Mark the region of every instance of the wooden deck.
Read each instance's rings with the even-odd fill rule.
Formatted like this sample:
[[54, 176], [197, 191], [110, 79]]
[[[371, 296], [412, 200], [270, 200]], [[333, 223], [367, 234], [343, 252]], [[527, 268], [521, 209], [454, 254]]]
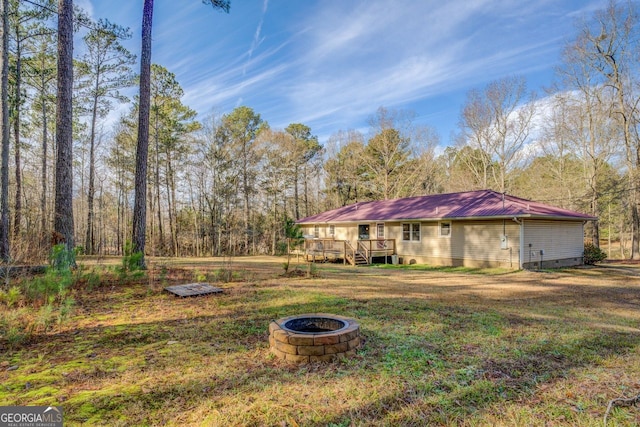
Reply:
[[348, 263], [355, 265], [371, 264], [373, 259], [377, 257], [384, 257], [386, 264], [387, 256], [396, 255], [396, 250], [395, 239], [358, 240], [355, 246], [346, 240], [324, 239], [306, 239], [304, 243], [304, 254], [307, 261], [312, 262], [325, 262], [331, 260], [338, 260], [342, 259], [344, 264]]

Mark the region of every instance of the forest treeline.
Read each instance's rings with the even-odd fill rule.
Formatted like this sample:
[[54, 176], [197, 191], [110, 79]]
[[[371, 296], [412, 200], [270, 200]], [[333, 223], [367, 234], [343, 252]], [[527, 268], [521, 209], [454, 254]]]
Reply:
[[[502, 77], [469, 92], [460, 110], [458, 129], [446, 145], [430, 126], [417, 123], [415, 112], [373, 106], [366, 131], [339, 130], [322, 142], [307, 124], [293, 122], [283, 129], [271, 127], [266, 118], [246, 105], [202, 117], [182, 101], [183, 91], [175, 74], [158, 63], [150, 66], [148, 117], [148, 150], [143, 170], [145, 181], [136, 179], [136, 169], [140, 172], [141, 98], [124, 96], [141, 83], [136, 71], [137, 55], [125, 49], [123, 41], [131, 36], [129, 30], [107, 20], [92, 21], [76, 8], [74, 30], [83, 37], [73, 60], [72, 114], [73, 174], [72, 208], [74, 245], [86, 254], [119, 255], [130, 249], [133, 238], [135, 201], [143, 193], [145, 254], [157, 256], [192, 256], [279, 253], [286, 247], [286, 234], [292, 220], [359, 201], [481, 189], [491, 189], [595, 215], [600, 221], [587, 225], [588, 239], [597, 245], [606, 238], [619, 244], [621, 256], [640, 258], [640, 110], [640, 22], [633, 2], [614, 2], [578, 22], [559, 59], [554, 86], [531, 92], [522, 76]], [[57, 116], [59, 48], [56, 6], [54, 0], [1, 0], [7, 4], [5, 26], [8, 48], [7, 106], [11, 156], [7, 161], [5, 212], [9, 214], [0, 231], [7, 232], [13, 261], [41, 260], [62, 236], [56, 225], [56, 180], [60, 166]], [[109, 113], [124, 106], [127, 112], [114, 122]], [[228, 2], [207, 1], [211, 5], [228, 9]]]

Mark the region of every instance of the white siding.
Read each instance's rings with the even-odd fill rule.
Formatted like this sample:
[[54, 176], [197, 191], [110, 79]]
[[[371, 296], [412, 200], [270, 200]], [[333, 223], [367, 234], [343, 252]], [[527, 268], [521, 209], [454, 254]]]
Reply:
[[[451, 257], [455, 259], [495, 262], [518, 266], [519, 238], [519, 225], [510, 220], [500, 220], [496, 221], [475, 221], [453, 222], [451, 239], [453, 240]], [[507, 235], [507, 249], [501, 249], [501, 235]]]
[[[543, 261], [552, 260], [559, 260], [571, 258], [581, 258], [583, 255], [584, 247], [583, 222], [554, 221], [524, 220], [524, 255], [523, 260], [525, 263], [538, 261], [542, 258]], [[540, 250], [544, 252], [540, 256]]]
[[[538, 264], [542, 261], [546, 264], [554, 260], [570, 260], [581, 261], [583, 253], [583, 223], [578, 221], [524, 220], [523, 241], [521, 247], [520, 238], [520, 225], [511, 220], [461, 221], [451, 221], [451, 235], [446, 237], [439, 236], [439, 223], [435, 221], [420, 222], [421, 237], [420, 241], [402, 241], [402, 222], [385, 222], [385, 238], [395, 240], [397, 253], [404, 263], [414, 262], [441, 265], [472, 265], [482, 266], [497, 265], [517, 268], [520, 264], [520, 248], [523, 248], [522, 264]], [[358, 223], [335, 224], [335, 236], [329, 236], [329, 228], [327, 224], [320, 224], [320, 238], [333, 238], [337, 240], [348, 240], [355, 248], [358, 238]], [[303, 224], [304, 234], [313, 234], [314, 224]], [[371, 238], [375, 239], [376, 223], [370, 223]], [[501, 248], [501, 235], [507, 235], [506, 249]], [[575, 264], [580, 262], [571, 262], [567, 265]]]
[[[457, 264], [464, 264], [468, 261], [473, 261], [477, 264], [497, 264], [515, 267], [519, 266], [519, 225], [510, 220], [496, 220], [492, 221], [451, 221], [451, 233], [449, 237], [439, 236], [439, 222], [421, 222], [421, 242], [403, 241], [401, 223], [387, 223], [388, 238], [395, 238], [399, 256], [403, 258], [404, 263], [413, 258], [420, 262], [434, 263], [446, 265]], [[503, 234], [507, 234], [507, 249], [501, 249], [501, 238]]]
[[[347, 240], [353, 243], [357, 242], [357, 225], [335, 224], [334, 235], [330, 235], [329, 225], [325, 223], [319, 223], [319, 238], [324, 239]], [[314, 235], [315, 225], [317, 224], [301, 224], [301, 229], [304, 235]]]

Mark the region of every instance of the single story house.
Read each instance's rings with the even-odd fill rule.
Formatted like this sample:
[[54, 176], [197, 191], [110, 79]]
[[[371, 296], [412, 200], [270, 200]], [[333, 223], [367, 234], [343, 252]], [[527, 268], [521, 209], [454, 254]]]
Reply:
[[583, 264], [585, 222], [598, 219], [589, 215], [488, 190], [466, 192], [431, 195], [380, 201], [360, 202], [298, 220], [305, 236], [305, 253], [315, 259], [339, 258], [353, 264], [370, 263], [374, 261], [408, 264], [419, 263], [448, 266], [527, 268], [558, 267]]

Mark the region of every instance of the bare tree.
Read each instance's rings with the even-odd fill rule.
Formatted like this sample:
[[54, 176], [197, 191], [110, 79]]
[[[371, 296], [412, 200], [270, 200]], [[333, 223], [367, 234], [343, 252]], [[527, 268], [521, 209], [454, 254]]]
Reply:
[[[563, 84], [563, 91], [555, 96], [556, 110], [553, 139], [559, 144], [565, 144], [574, 157], [582, 163], [583, 186], [584, 192], [590, 200], [588, 208], [590, 213], [597, 218], [601, 215], [600, 206], [602, 174], [616, 147], [614, 143], [620, 136], [615, 121], [611, 116], [610, 109], [615, 102], [614, 93], [606, 87], [598, 84], [593, 71], [585, 62], [580, 50], [568, 48], [565, 52], [563, 66], [558, 70]], [[587, 226], [591, 233], [591, 240], [594, 245], [599, 246], [599, 223], [595, 221]]]
[[354, 130], [336, 132], [330, 137], [327, 145], [328, 157], [324, 165], [325, 175], [325, 184], [329, 198], [326, 202], [326, 210], [344, 206], [350, 203], [361, 201], [366, 199], [365, 195], [362, 160], [365, 147], [363, 134]]
[[[528, 139], [535, 111], [535, 98], [533, 94], [527, 94], [525, 79], [520, 77], [508, 77], [490, 83], [482, 92], [473, 90], [468, 94], [467, 101], [462, 110], [460, 125], [462, 131], [461, 142], [486, 153], [490, 156], [483, 160], [483, 181], [485, 188], [489, 187], [489, 172], [494, 170], [498, 175], [492, 177], [498, 191], [503, 192], [507, 191], [509, 186], [507, 175], [521, 159], [522, 150]], [[496, 162], [498, 168], [490, 168], [491, 162]]]
[[617, 120], [624, 144], [629, 180], [629, 203], [632, 221], [632, 259], [640, 259], [640, 142], [637, 129], [640, 120], [637, 95], [639, 63], [637, 53], [640, 46], [640, 37], [638, 16], [633, 2], [624, 2], [622, 6], [617, 1], [611, 0], [605, 9], [596, 12], [592, 21], [582, 24], [578, 37], [567, 49], [593, 76], [592, 84], [601, 86], [612, 92], [614, 102], [610, 103], [612, 116]]

